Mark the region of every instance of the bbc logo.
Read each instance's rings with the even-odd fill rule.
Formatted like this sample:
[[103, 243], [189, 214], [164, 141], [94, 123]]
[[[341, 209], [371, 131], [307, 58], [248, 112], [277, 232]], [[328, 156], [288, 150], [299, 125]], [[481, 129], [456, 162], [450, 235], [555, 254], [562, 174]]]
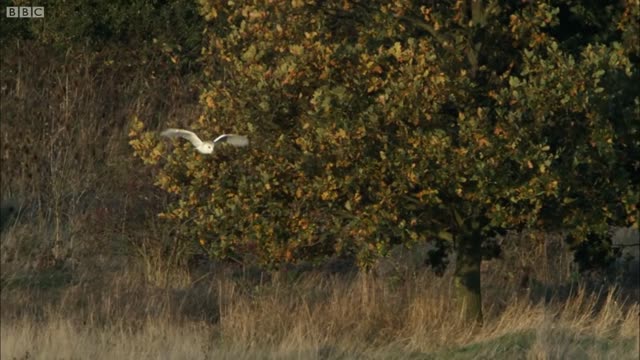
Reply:
[[22, 6], [20, 7], [6, 7], [6, 18], [44, 18], [44, 7], [28, 7]]

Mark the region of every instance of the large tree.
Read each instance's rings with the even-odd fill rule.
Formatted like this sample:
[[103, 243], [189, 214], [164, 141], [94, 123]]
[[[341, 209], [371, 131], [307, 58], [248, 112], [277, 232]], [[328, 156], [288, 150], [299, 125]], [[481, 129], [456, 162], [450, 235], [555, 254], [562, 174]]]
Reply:
[[481, 321], [480, 270], [482, 243], [498, 231], [529, 226], [547, 230], [568, 229], [577, 237], [606, 230], [608, 225], [636, 223], [639, 197], [639, 97], [633, 82], [638, 82], [637, 1], [578, 4], [568, 1], [347, 1], [257, 1], [221, 2], [204, 0], [200, 10], [209, 23], [207, 31], [209, 41], [202, 51], [208, 85], [202, 94], [203, 116], [192, 124], [193, 130], [209, 135], [232, 131], [248, 134], [252, 141], [250, 151], [218, 148], [212, 159], [203, 157], [186, 147], [178, 147], [164, 159], [165, 145], [134, 121], [131, 141], [138, 155], [150, 163], [161, 165], [157, 184], [177, 196], [165, 217], [185, 224], [180, 230], [185, 239], [197, 238], [213, 256], [252, 259], [268, 264], [354, 252], [364, 267], [394, 244], [409, 244], [419, 241], [437, 241], [456, 252], [455, 284], [464, 317]]

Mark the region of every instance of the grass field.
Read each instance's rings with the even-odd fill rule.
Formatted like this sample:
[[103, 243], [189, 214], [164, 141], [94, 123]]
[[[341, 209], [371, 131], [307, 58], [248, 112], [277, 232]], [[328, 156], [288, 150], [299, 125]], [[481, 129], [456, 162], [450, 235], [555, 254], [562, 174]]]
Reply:
[[166, 197], [154, 188], [152, 175], [134, 159], [127, 143], [127, 124], [133, 113], [146, 120], [151, 129], [183, 124], [199, 116], [195, 86], [178, 76], [149, 77], [144, 68], [115, 67], [96, 74], [94, 65], [106, 61], [103, 54], [73, 54], [55, 59], [28, 45], [3, 58], [0, 132], [2, 164], [2, 200], [13, 199], [21, 209], [2, 234], [0, 293], [0, 358], [9, 359], [392, 359], [636, 359], [640, 348], [640, 302], [638, 278], [625, 273], [591, 276], [579, 275], [563, 242], [551, 235], [510, 234], [504, 241], [503, 257], [484, 263], [483, 280], [485, 322], [482, 327], [471, 327], [461, 322], [452, 302], [451, 273], [438, 277], [401, 250], [393, 260], [386, 260], [370, 275], [324, 267], [289, 268], [276, 273], [261, 272], [254, 268], [214, 263], [189, 264], [171, 236], [171, 231], [154, 216], [166, 204]]
[[210, 274], [196, 284], [180, 286], [157, 286], [143, 276], [143, 271], [83, 274], [61, 269], [10, 277], [3, 271], [2, 295], [1, 354], [3, 359], [49, 358], [142, 359], [171, 358], [289, 358], [293, 359], [362, 358], [427, 359], [524, 358], [595, 358], [635, 359], [638, 352], [638, 304], [614, 288], [589, 289], [583, 286], [556, 292], [541, 288], [520, 289], [517, 285], [500, 286], [501, 279], [489, 274], [485, 283], [485, 325], [481, 328], [471, 328], [459, 322], [450, 298], [449, 276], [438, 278], [425, 271], [401, 280], [365, 275], [330, 275], [318, 272], [256, 277], [225, 271]]

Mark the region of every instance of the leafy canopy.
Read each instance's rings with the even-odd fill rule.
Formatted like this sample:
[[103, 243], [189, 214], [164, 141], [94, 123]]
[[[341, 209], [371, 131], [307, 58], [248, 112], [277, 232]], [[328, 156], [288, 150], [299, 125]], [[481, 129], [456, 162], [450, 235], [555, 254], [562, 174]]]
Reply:
[[[202, 0], [200, 10], [207, 22], [208, 41], [202, 50], [207, 88], [200, 94], [204, 114], [192, 124], [192, 131], [210, 136], [226, 132], [248, 134], [252, 142], [250, 149], [219, 148], [211, 157], [200, 156], [188, 145], [176, 147], [170, 154], [155, 135], [144, 131], [141, 121], [134, 121], [130, 138], [137, 155], [158, 169], [157, 185], [176, 196], [162, 217], [181, 224], [180, 235], [187, 240], [197, 239], [213, 257], [239, 257], [268, 264], [354, 252], [363, 266], [387, 251], [392, 244], [439, 240], [447, 242], [467, 231], [477, 231], [487, 236], [504, 229], [534, 226], [546, 229], [569, 228], [577, 234], [604, 230], [610, 224], [637, 223], [640, 101], [637, 90], [638, 33], [633, 18], [638, 16], [637, 2], [613, 2], [602, 11], [600, 3], [570, 7], [572, 2], [487, 1], [482, 9], [473, 5], [483, 2], [443, 1], [420, 6], [409, 0], [360, 2], [272, 1], [221, 2]], [[579, 36], [581, 26], [591, 26], [598, 36]]]

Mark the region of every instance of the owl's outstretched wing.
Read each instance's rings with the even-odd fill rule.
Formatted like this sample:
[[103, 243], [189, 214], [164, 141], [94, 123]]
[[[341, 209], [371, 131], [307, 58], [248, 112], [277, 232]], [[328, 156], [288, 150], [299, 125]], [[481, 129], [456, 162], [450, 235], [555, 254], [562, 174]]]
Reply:
[[171, 128], [164, 131], [160, 134], [163, 136], [172, 138], [179, 137], [183, 138], [191, 142], [196, 148], [200, 147], [203, 143], [201, 139], [194, 133], [190, 131], [181, 129], [175, 129]]
[[214, 143], [227, 143], [237, 147], [243, 147], [248, 145], [249, 141], [247, 137], [245, 136], [233, 134], [224, 134], [217, 137], [214, 141]]

